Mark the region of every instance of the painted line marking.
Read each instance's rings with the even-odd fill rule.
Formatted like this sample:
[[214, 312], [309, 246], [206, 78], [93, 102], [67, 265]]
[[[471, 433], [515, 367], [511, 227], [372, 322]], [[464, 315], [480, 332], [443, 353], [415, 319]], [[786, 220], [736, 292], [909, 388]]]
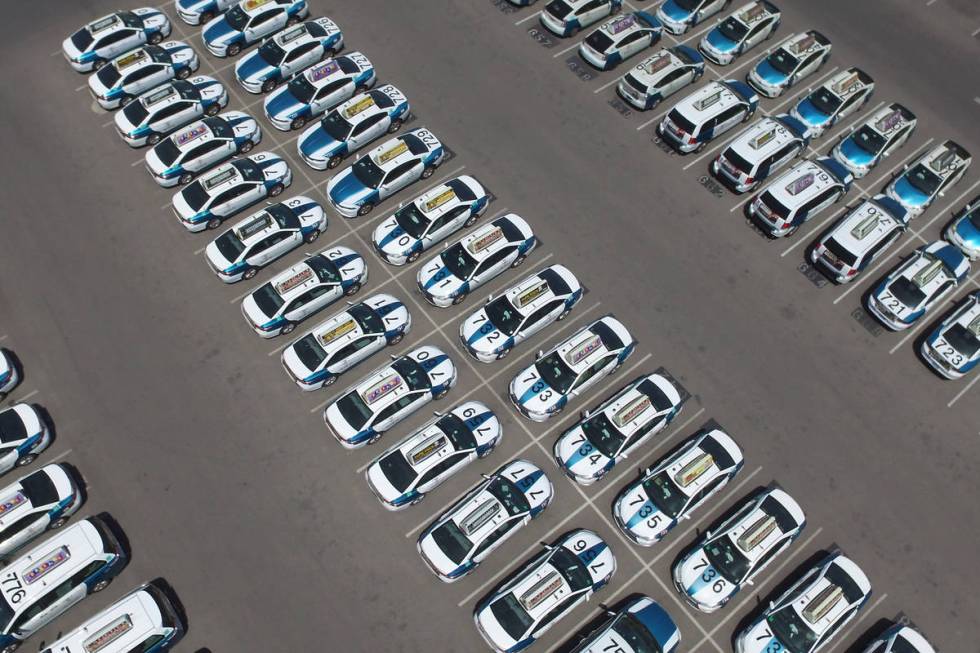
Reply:
[[[54, 463], [66, 457], [72, 453], [73, 449], [70, 448], [65, 451], [59, 454], [48, 460], [46, 464]], [[90, 486], [85, 486], [88, 487]]]
[[514, 25], [517, 26], [522, 24], [530, 20], [539, 16], [539, 12], [535, 12], [515, 22]]
[[26, 401], [40, 392], [36, 389], [18, 398], [8, 398], [9, 403], [12, 404], [21, 403]]
[[947, 408], [951, 408], [956, 402], [980, 380], [980, 375], [975, 375], [973, 379], [950, 400], [947, 405]]
[[594, 90], [592, 93], [597, 94], [603, 91], [613, 85], [619, 82], [623, 78], [618, 77]]
[[553, 58], [557, 58], [578, 47], [581, 45], [577, 42], [559, 51], [553, 55]]

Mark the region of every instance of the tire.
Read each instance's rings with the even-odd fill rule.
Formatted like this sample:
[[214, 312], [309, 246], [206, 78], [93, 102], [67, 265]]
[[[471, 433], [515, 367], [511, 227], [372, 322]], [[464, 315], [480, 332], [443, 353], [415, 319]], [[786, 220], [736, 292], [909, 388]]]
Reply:
[[570, 313], [572, 309], [565, 309], [556, 319], [556, 321], [561, 321], [565, 319]]
[[514, 261], [511, 265], [510, 267], [513, 268], [519, 267], [526, 259], [526, 255], [522, 254], [521, 253]]
[[201, 14], [201, 20], [200, 24], [203, 25], [212, 20], [215, 16], [214, 12], [208, 11]]
[[697, 146], [693, 151], [694, 154], [699, 153], [704, 150], [707, 144], [706, 142], [702, 142], [697, 145]]
[[222, 218], [214, 217], [207, 221], [206, 228], [209, 230], [213, 230], [218, 228], [222, 223]]
[[299, 116], [293, 120], [290, 126], [292, 130], [297, 130], [302, 128], [307, 124], [307, 120], [304, 116]]
[[242, 280], [250, 280], [257, 275], [258, 269], [254, 267], [247, 267], [242, 276]]
[[458, 295], [452, 299], [452, 303], [453, 305], [457, 305], [461, 303], [466, 299], [466, 295], [465, 294], [462, 294]]
[[443, 398], [448, 394], [450, 388], [446, 388], [441, 391], [433, 396], [435, 400], [439, 400]]
[[372, 436], [369, 440], [366, 441], [366, 445], [372, 445], [379, 441], [381, 437], [381, 433], [376, 433], [376, 434]]
[[423, 171], [421, 175], [421, 179], [427, 179], [431, 177], [435, 172], [435, 168], [431, 166], [427, 166]]
[[278, 85], [278, 81], [274, 79], [270, 79], [265, 81], [262, 85], [261, 89], [263, 93], [268, 93], [275, 89]]
[[501, 360], [505, 358], [509, 355], [510, 351], [510, 349], [506, 349], [496, 355], [496, 360]]
[[421, 253], [420, 251], [414, 251], [406, 257], [406, 263], [409, 264], [414, 263], [420, 257]]
[[179, 176], [178, 181], [179, 184], [184, 185], [189, 184], [194, 178], [193, 173], [185, 172]]
[[287, 22], [286, 26], [289, 27], [293, 26], [299, 23], [300, 19], [296, 16], [291, 16], [287, 21]]
[[47, 527], [52, 530], [60, 528], [65, 525], [68, 521], [70, 517], [63, 516], [55, 520]]
[[304, 237], [304, 243], [311, 244], [316, 241], [319, 237], [321, 233], [319, 229], [315, 229]]
[[365, 216], [371, 212], [374, 207], [373, 203], [368, 202], [360, 206], [357, 212], [357, 216], [361, 217]]
[[92, 587], [91, 592], [94, 593], [100, 592], [106, 588], [110, 584], [109, 580], [104, 579], [99, 581]]
[[273, 186], [269, 191], [269, 197], [275, 197], [282, 193], [285, 187], [280, 183]]
[[245, 154], [249, 152], [254, 148], [254, 144], [251, 140], [247, 140], [240, 145], [238, 149], [238, 153]]
[[149, 145], [155, 145], [160, 142], [161, 138], [162, 138], [160, 134], [154, 132], [147, 137], [146, 143]]
[[344, 292], [344, 296], [351, 296], [357, 293], [361, 288], [361, 283], [355, 283], [347, 288]]
[[2, 653], [12, 653], [20, 647], [21, 643], [19, 642], [12, 642], [6, 646], [2, 649]]
[[388, 345], [391, 346], [397, 345], [404, 337], [404, 333], [397, 334], [388, 341]]
[[241, 46], [237, 43], [229, 46], [226, 50], [226, 56], [231, 57], [237, 56], [241, 51]]
[[338, 377], [336, 376], [331, 376], [326, 378], [323, 382], [322, 387], [327, 387], [334, 384], [337, 381]]
[[35, 454], [28, 454], [18, 459], [15, 465], [19, 467], [25, 466], [30, 464], [36, 459], [37, 455]]
[[390, 124], [387, 130], [389, 134], [397, 132], [401, 127], [404, 122], [400, 119], [396, 119]]
[[343, 159], [340, 155], [334, 155], [328, 159], [326, 164], [328, 169], [333, 169], [340, 165]]
[[97, 59], [93, 62], [93, 66], [92, 71], [97, 71], [103, 67], [107, 62], [106, 60], [102, 59]]
[[221, 108], [218, 103], [214, 103], [205, 110], [205, 114], [210, 117], [216, 116], [220, 112]]
[[287, 322], [287, 324], [282, 327], [280, 331], [280, 335], [287, 335], [292, 332], [296, 328], [296, 324], [291, 322]]
[[466, 228], [473, 226], [477, 221], [480, 215], [474, 214], [467, 218], [467, 219], [464, 223], [463, 227]]
[[163, 36], [161, 32], [156, 32], [148, 39], [148, 43], [154, 45], [158, 44], [163, 41]]
[[188, 78], [191, 74], [190, 68], [183, 68], [176, 73], [176, 78], [180, 80], [184, 80]]

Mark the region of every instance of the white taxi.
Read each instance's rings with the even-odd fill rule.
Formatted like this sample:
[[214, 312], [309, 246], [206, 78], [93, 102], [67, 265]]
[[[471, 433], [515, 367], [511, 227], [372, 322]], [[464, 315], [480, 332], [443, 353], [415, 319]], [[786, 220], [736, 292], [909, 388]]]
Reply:
[[281, 31], [265, 41], [257, 50], [242, 58], [235, 66], [235, 77], [246, 91], [257, 94], [274, 90], [279, 83], [327, 57], [331, 57], [343, 47], [343, 38], [340, 28], [330, 18], [320, 17]]
[[833, 158], [824, 158], [816, 160], [804, 160], [767, 184], [748, 206], [747, 210], [750, 217], [771, 237], [778, 238], [792, 235], [803, 224], [831, 205], [843, 199], [853, 182], [853, 177], [847, 169]]
[[747, 82], [764, 96], [772, 98], [780, 95], [786, 90], [820, 69], [830, 57], [832, 44], [825, 36], [815, 30], [811, 30], [790, 36], [774, 49], [766, 54], [747, 75]]
[[41, 411], [33, 405], [25, 403], [17, 403], [0, 411], [0, 475], [14, 468], [28, 465], [43, 451], [49, 446], [52, 440], [51, 432]]
[[752, 118], [758, 106], [759, 96], [744, 83], [734, 80], [723, 80], [709, 83], [680, 100], [664, 117], [657, 127], [658, 134], [681, 153], [697, 152], [703, 150], [709, 142]]
[[79, 72], [87, 72], [101, 68], [111, 58], [147, 43], [154, 44], [162, 42], [171, 32], [172, 26], [166, 14], [156, 8], [144, 7], [128, 11], [119, 11], [96, 20], [84, 26], [65, 40], [62, 45], [63, 55], [72, 67]]
[[156, 45], [148, 45], [120, 56], [101, 68], [88, 79], [89, 90], [101, 107], [108, 110], [115, 109], [145, 91], [160, 85], [172, 79], [185, 79], [198, 69], [200, 63], [197, 55], [192, 48], [182, 41], [169, 41]]
[[683, 45], [678, 45], [670, 48], [664, 48], [640, 62], [624, 75], [617, 85], [617, 93], [632, 106], [640, 110], [648, 110], [654, 108], [665, 98], [695, 82], [703, 75], [705, 67], [704, 58], [695, 50]]
[[720, 65], [728, 65], [745, 52], [771, 37], [780, 25], [781, 13], [777, 7], [767, 0], [758, 0], [741, 6], [724, 19], [719, 21], [717, 26], [702, 38], [698, 45], [698, 50], [709, 60]]
[[948, 379], [960, 379], [980, 363], [980, 291], [974, 291], [962, 299], [939, 325], [923, 341], [920, 347], [920, 352], [924, 361], [938, 373]]
[[614, 68], [620, 63], [658, 42], [662, 34], [662, 27], [659, 21], [649, 13], [638, 11], [611, 19], [597, 29], [582, 41], [579, 48], [579, 54], [588, 63], [600, 70], [609, 70]]
[[376, 79], [374, 67], [365, 55], [359, 52], [350, 52], [312, 66], [294, 77], [287, 85], [275, 90], [266, 97], [263, 104], [264, 112], [274, 127], [282, 131], [300, 129], [312, 119], [373, 85]]
[[0, 558], [7, 558], [14, 551], [48, 530], [60, 528], [78, 511], [85, 499], [70, 467], [56, 463], [47, 465], [0, 490]]
[[0, 349], [0, 400], [4, 399], [19, 383], [21, 378], [17, 362], [12, 353], [4, 349]]
[[866, 105], [873, 93], [875, 84], [872, 78], [859, 68], [853, 67], [836, 74], [793, 107], [791, 114], [806, 125], [806, 133], [811, 138], [818, 138], [839, 121], [860, 110]]
[[737, 193], [743, 193], [751, 190], [790, 161], [804, 153], [809, 143], [805, 125], [795, 118], [784, 114], [760, 119], [736, 136], [711, 164], [711, 172]]

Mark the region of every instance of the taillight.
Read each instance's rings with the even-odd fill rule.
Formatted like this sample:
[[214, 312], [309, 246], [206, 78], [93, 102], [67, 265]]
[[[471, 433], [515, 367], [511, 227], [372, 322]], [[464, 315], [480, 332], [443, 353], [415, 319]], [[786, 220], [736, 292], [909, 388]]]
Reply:
[[749, 176], [747, 178], [746, 176], [745, 183], [747, 184], [751, 184], [755, 181], [753, 177]]
[[697, 140], [695, 137], [691, 136], [688, 140], [688, 144], [693, 145], [697, 144]]
[[856, 275], [858, 271], [855, 269], [851, 269], [846, 273], [848, 277], [852, 277]]

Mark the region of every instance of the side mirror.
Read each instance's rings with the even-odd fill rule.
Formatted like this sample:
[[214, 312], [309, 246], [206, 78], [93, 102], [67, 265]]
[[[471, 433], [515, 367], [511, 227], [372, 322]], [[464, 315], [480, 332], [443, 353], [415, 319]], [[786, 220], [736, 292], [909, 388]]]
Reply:
[[313, 256], [314, 255], [308, 252], [304, 252], [304, 256], [307, 258], [309, 258]]
[[547, 550], [551, 551], [554, 547], [548, 543], [543, 541], [539, 543]]
[[775, 605], [775, 603], [774, 601], [770, 601], [769, 606], [769, 610], [770, 610], [774, 609]]
[[747, 585], [752, 586], [754, 586], [754, 582], [752, 579], [748, 579], [745, 581]]
[[945, 197], [945, 191], [941, 191], [938, 193], [939, 197]]
[[492, 301], [494, 297], [494, 296], [492, 293], [488, 295], [486, 300], [488, 303]]
[[346, 305], [351, 306], [355, 305], [352, 303], [354, 302], [349, 301], [345, 301]]
[[437, 411], [433, 411], [433, 415], [437, 417], [440, 417], [444, 414], [440, 411], [436, 410]]
[[536, 355], [536, 359], [540, 359], [543, 358], [544, 354], [543, 350], [538, 350], [537, 354]]
[[585, 419], [589, 417], [590, 413], [591, 412], [587, 409], [583, 409], [585, 410], [580, 411], [580, 418], [584, 420]]
[[392, 361], [398, 360], [397, 359], [398, 357], [394, 354], [389, 354], [390, 357]]
[[485, 473], [481, 473], [480, 476], [486, 480], [490, 480], [491, 477]]

